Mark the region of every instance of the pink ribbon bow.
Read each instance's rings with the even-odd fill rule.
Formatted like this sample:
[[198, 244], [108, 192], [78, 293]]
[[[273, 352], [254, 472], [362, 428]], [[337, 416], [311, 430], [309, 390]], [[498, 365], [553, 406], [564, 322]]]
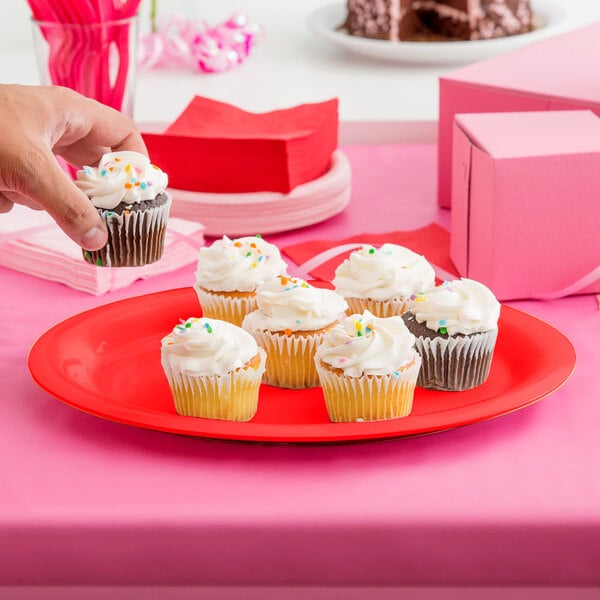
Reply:
[[205, 73], [223, 72], [240, 64], [248, 58], [252, 49], [264, 36], [264, 29], [258, 24], [252, 21], [243, 13], [235, 13], [226, 21], [214, 27], [210, 27], [204, 22], [193, 21], [182, 15], [173, 15], [154, 32], [140, 35], [138, 63], [142, 70], [170, 63], [179, 63], [194, 67]]

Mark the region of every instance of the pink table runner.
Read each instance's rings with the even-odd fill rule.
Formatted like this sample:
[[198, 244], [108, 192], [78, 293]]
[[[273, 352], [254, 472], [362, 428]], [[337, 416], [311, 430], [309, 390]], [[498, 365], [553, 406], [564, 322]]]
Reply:
[[[600, 413], [600, 380], [598, 376], [600, 313], [594, 296], [513, 303], [563, 331], [574, 343], [579, 360], [574, 375], [562, 389], [532, 407], [498, 419], [431, 436], [378, 443], [332, 446], [267, 446], [206, 441], [127, 427], [83, 414], [52, 399], [36, 387], [25, 366], [28, 348], [49, 326], [73, 314], [104, 303], [154, 291], [192, 285], [193, 266], [97, 298], [7, 269], [0, 269], [0, 379], [2, 386], [0, 405], [0, 585], [17, 586], [111, 585], [116, 586], [350, 586], [600, 586], [600, 445], [596, 439]], [[309, 239], [340, 239], [361, 233], [421, 227], [434, 220], [447, 224], [447, 214], [438, 214], [435, 204], [435, 147], [431, 145], [351, 146], [344, 148], [354, 167], [353, 198], [346, 212], [322, 224], [269, 238], [281, 246]]]

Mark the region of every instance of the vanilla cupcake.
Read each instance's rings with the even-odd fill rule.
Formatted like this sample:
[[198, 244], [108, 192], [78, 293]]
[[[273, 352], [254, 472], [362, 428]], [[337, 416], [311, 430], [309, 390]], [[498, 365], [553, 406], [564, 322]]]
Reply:
[[97, 266], [116, 267], [141, 266], [155, 262], [161, 258], [164, 247], [164, 240], [171, 203], [171, 197], [166, 191], [168, 177], [161, 169], [151, 163], [145, 155], [130, 151], [104, 153], [97, 168], [87, 166], [77, 172], [76, 185], [87, 195], [105, 223], [108, 231], [108, 242], [102, 249], [95, 251], [83, 250], [83, 256], [86, 261]]
[[347, 308], [346, 301], [334, 291], [315, 287], [300, 279], [286, 276], [281, 276], [262, 285], [257, 289], [257, 310], [250, 313], [244, 319], [242, 327], [250, 333], [267, 353], [267, 361], [265, 382], [271, 385], [287, 388], [303, 388], [319, 386], [319, 381], [313, 357], [326, 332], [334, 326]]
[[191, 318], [174, 327], [171, 333], [161, 340], [161, 363], [172, 391], [176, 412], [182, 415], [243, 422], [251, 419], [257, 411], [259, 389], [265, 368], [266, 353], [259, 348], [250, 334], [233, 324], [215, 319]]
[[415, 338], [406, 327], [401, 316], [379, 318], [365, 310], [362, 314], [354, 314], [344, 318], [326, 334], [315, 355], [315, 360], [330, 419], [335, 422], [371, 421], [400, 418], [409, 415], [412, 409], [415, 386], [421, 364], [421, 358], [414, 348]]
[[349, 314], [360, 313], [367, 310], [379, 317], [386, 317], [402, 314], [410, 297], [435, 285], [435, 273], [433, 268], [424, 257], [402, 246], [387, 243], [378, 248], [365, 244], [361, 249], [354, 251], [336, 269], [333, 283], [337, 292], [345, 298], [349, 306]]
[[451, 391], [467, 390], [484, 383], [489, 374], [498, 332], [500, 305], [492, 292], [484, 285], [476, 281], [464, 278], [456, 281], [446, 281], [441, 285], [416, 296], [410, 303], [407, 311], [403, 316], [406, 325], [416, 338], [416, 348], [424, 359], [417, 385], [426, 388]]
[[224, 320], [240, 326], [246, 314], [256, 309], [256, 289], [259, 285], [286, 273], [287, 265], [283, 260], [277, 247], [265, 241], [261, 235], [230, 239], [226, 235], [208, 247], [201, 248], [199, 252], [194, 287], [205, 316]]

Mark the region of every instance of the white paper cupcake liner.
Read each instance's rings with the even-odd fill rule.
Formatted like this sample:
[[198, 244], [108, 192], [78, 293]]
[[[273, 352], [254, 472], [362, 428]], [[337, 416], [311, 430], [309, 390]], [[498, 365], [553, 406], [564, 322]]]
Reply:
[[379, 300], [368, 298], [344, 297], [350, 309], [345, 312], [349, 315], [354, 314], [362, 314], [364, 310], [368, 310], [377, 317], [384, 318], [402, 315], [406, 310], [407, 305], [406, 301], [398, 299], [383, 300]]
[[256, 310], [257, 306], [255, 294], [242, 296], [232, 296], [225, 294], [217, 294], [203, 288], [196, 283], [194, 287], [205, 317], [218, 319], [230, 322], [240, 327], [244, 318], [249, 312]]
[[417, 385], [424, 388], [448, 391], [460, 391], [470, 389], [484, 383], [489, 373], [497, 336], [497, 330], [490, 331], [464, 336], [437, 337], [433, 338], [416, 337], [415, 347], [423, 359], [422, 367], [418, 378]]
[[347, 376], [338, 370], [333, 370], [317, 362], [317, 368], [321, 383], [329, 416], [332, 422], [374, 421], [399, 418], [408, 416], [412, 409], [415, 387], [421, 365], [421, 357], [415, 352], [414, 360], [410, 365], [391, 374], [354, 377]]
[[314, 360], [315, 351], [322, 341], [326, 331], [312, 332], [308, 335], [304, 331], [302, 335], [296, 335], [292, 332], [289, 336], [282, 332], [273, 332], [248, 329], [249, 333], [254, 337], [258, 345], [267, 352], [266, 372], [264, 378], [265, 383], [278, 387], [296, 389], [314, 387], [319, 385], [319, 379]]
[[141, 210], [125, 211], [121, 214], [108, 210], [98, 209], [99, 214], [105, 222], [108, 232], [108, 242], [103, 248], [97, 251], [83, 251], [84, 258], [88, 262], [97, 266], [115, 267], [134, 266], [141, 266], [155, 262], [161, 258], [164, 248], [165, 233], [172, 201], [169, 194], [167, 201], [162, 205]]
[[200, 376], [193, 376], [173, 371], [169, 363], [163, 360], [162, 365], [173, 395], [176, 412], [181, 415], [244, 422], [249, 421], [257, 413], [259, 390], [265, 369], [266, 355], [264, 351], [259, 348], [260, 364], [257, 369], [250, 367], [237, 369], [229, 373]]

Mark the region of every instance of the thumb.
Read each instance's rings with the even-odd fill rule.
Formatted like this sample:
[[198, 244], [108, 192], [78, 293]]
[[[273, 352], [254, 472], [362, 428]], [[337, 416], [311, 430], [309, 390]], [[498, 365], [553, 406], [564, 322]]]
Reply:
[[45, 148], [39, 148], [29, 154], [23, 165], [14, 187], [17, 191], [33, 200], [49, 213], [64, 232], [85, 250], [98, 250], [107, 243], [107, 231], [105, 225], [98, 212], [89, 199], [73, 182], [60, 166], [52, 152]]

